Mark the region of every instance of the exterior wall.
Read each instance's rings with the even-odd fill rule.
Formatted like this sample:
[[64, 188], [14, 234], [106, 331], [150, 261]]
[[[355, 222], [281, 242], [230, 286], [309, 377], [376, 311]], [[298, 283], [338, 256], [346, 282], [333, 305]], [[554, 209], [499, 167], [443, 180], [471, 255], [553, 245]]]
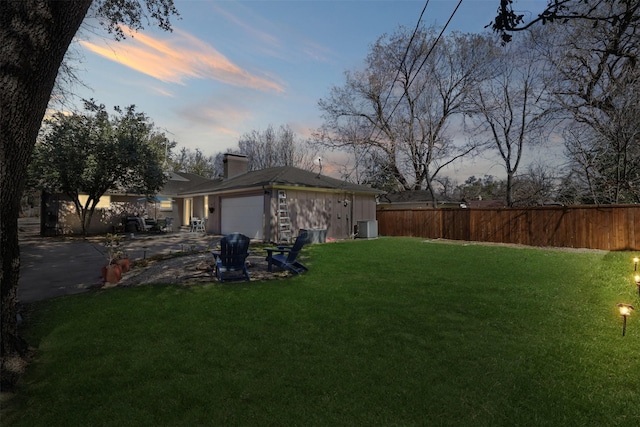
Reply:
[[207, 214], [206, 228], [208, 233], [217, 234], [221, 234], [221, 210], [220, 208], [221, 204], [221, 200], [220, 196], [216, 195], [208, 195], [208, 210]]
[[[192, 217], [202, 218], [206, 219], [209, 213], [205, 213], [205, 197], [203, 196], [192, 197]], [[191, 218], [186, 218], [188, 223], [190, 223]]]
[[376, 212], [377, 208], [375, 195], [355, 195], [354, 199], [354, 211], [353, 215], [355, 224], [358, 221], [367, 221], [376, 219]]
[[[209, 216], [207, 219], [207, 223], [206, 225], [208, 233], [221, 234], [222, 230], [220, 204], [220, 196], [213, 195], [209, 195]], [[213, 209], [213, 212], [210, 211]]]
[[[115, 231], [114, 227], [122, 224], [123, 217], [140, 215], [160, 219], [171, 217], [177, 218], [177, 204], [175, 200], [172, 204], [172, 209], [168, 210], [157, 208], [150, 204], [138, 201], [139, 196], [110, 195], [111, 202], [109, 208], [96, 208], [87, 232], [93, 234], [98, 234], [111, 233]], [[82, 230], [81, 224], [72, 201], [64, 195], [60, 195], [58, 207], [58, 225], [61, 231], [65, 234], [80, 234]]]
[[174, 221], [174, 230], [178, 230], [180, 226], [184, 225], [185, 211], [185, 198], [179, 198], [174, 200], [174, 214], [175, 212]]
[[[312, 189], [286, 189], [289, 214], [291, 221], [292, 237], [296, 236], [300, 229], [327, 229], [327, 238], [336, 239], [343, 239], [353, 237], [354, 227], [357, 221], [376, 219], [376, 202], [374, 194], [354, 194], [342, 192], [316, 191]], [[271, 241], [277, 241], [277, 188], [271, 191], [270, 207], [271, 211], [269, 224], [270, 230], [264, 236], [270, 236]]]
[[292, 237], [296, 237], [300, 229], [327, 229], [327, 235], [332, 236], [331, 226], [334, 209], [336, 202], [335, 195], [330, 193], [318, 192], [313, 192], [301, 190], [286, 190], [289, 215], [291, 222]]

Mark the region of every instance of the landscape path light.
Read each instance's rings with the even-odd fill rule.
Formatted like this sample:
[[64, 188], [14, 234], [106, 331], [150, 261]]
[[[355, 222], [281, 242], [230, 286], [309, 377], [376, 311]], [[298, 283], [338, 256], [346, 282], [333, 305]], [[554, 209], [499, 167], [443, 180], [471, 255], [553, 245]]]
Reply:
[[635, 282], [638, 289], [639, 297], [640, 295], [640, 274], [636, 274], [634, 277]]
[[633, 258], [634, 266], [634, 271], [637, 271], [638, 263], [640, 262], [640, 258], [639, 257], [635, 257]]
[[617, 306], [619, 308], [619, 312], [620, 314], [623, 318], [623, 325], [622, 336], [625, 336], [626, 330], [626, 324], [627, 316], [629, 316], [634, 308], [632, 305], [622, 303], [618, 303]]

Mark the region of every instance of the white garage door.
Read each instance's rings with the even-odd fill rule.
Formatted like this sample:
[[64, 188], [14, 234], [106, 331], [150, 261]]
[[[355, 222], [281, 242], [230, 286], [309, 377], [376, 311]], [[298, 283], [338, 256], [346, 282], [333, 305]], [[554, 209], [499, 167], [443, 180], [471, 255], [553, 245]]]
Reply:
[[221, 228], [222, 234], [227, 234], [235, 232], [239, 232], [253, 239], [263, 239], [263, 196], [252, 196], [250, 197], [226, 198], [221, 199]]

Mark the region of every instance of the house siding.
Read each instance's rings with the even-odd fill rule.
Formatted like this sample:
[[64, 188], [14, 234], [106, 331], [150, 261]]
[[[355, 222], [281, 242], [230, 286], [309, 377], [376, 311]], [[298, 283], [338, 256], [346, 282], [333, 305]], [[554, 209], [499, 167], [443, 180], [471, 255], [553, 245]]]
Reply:
[[[358, 221], [375, 219], [376, 205], [375, 195], [371, 194], [363, 195], [340, 192], [297, 190], [287, 189], [287, 199], [292, 231], [294, 236], [302, 229], [327, 229], [327, 238], [342, 239], [352, 237], [354, 230], [354, 226]], [[277, 188], [272, 193], [271, 200], [270, 233], [264, 236], [270, 236], [272, 241], [277, 241]]]
[[[169, 210], [157, 208], [157, 212], [151, 207], [145, 208], [145, 204], [138, 201], [139, 195], [134, 196], [128, 195], [110, 195], [110, 204], [109, 208], [96, 208], [87, 232], [91, 234], [101, 234], [115, 232], [115, 226], [122, 225], [122, 219], [128, 216], [133, 216], [137, 215], [144, 216], [145, 212], [149, 217], [157, 217], [157, 219], [163, 219], [169, 217], [178, 217], [177, 206], [175, 202], [172, 205], [173, 209]], [[69, 198], [64, 195], [58, 195], [57, 207], [58, 217], [58, 225], [61, 231], [65, 234], [81, 234], [82, 228], [74, 204]]]

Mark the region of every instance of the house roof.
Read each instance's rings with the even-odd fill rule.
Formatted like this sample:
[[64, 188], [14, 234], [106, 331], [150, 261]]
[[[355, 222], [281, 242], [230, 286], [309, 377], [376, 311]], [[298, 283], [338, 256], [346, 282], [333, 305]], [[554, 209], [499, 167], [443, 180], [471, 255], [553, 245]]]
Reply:
[[385, 194], [380, 197], [380, 203], [392, 203], [415, 202], [432, 202], [432, 198], [430, 192], [426, 190], [408, 190], [406, 191], [394, 192], [390, 192]]
[[[428, 206], [433, 204], [433, 199], [430, 192], [427, 190], [404, 190], [406, 191], [391, 192], [384, 194], [379, 197], [379, 204], [390, 204], [407, 206], [412, 205], [420, 205], [424, 204]], [[446, 200], [438, 200], [437, 204], [441, 206], [460, 206], [460, 201]]]
[[212, 181], [206, 182], [188, 189], [181, 193], [182, 195], [195, 194], [214, 193], [224, 191], [265, 186], [294, 186], [310, 188], [328, 189], [340, 191], [379, 194], [383, 192], [366, 186], [352, 183], [305, 170], [291, 166], [283, 166], [247, 172], [229, 179]]
[[204, 184], [209, 184], [216, 181], [195, 174], [183, 172], [169, 172], [169, 178], [164, 186], [159, 193], [164, 196], [178, 196], [180, 193], [185, 192]]
[[463, 201], [469, 208], [502, 208], [507, 207], [505, 200], [493, 199], [488, 200], [477, 200]]

